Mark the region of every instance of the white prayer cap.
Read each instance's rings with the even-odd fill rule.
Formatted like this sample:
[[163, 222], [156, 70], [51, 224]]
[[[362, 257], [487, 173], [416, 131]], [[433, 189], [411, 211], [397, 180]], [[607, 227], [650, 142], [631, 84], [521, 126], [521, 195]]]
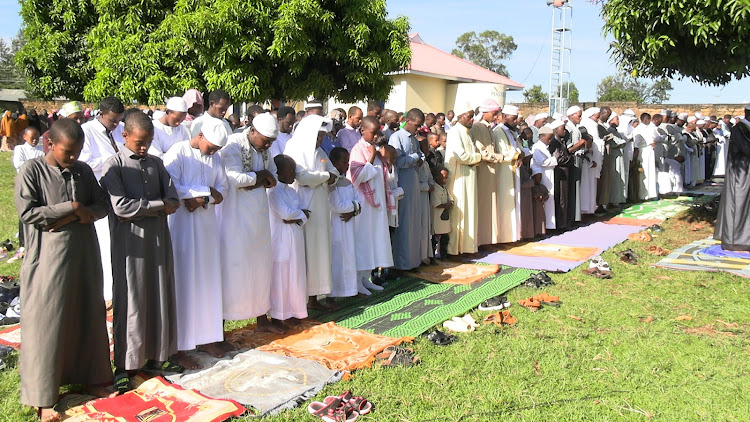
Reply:
[[166, 110], [178, 112], [187, 112], [188, 108], [186, 102], [180, 97], [172, 97], [167, 101], [166, 106]]
[[611, 115], [609, 117], [607, 121], [607, 123], [611, 122], [614, 118], [618, 117], [618, 115], [617, 113], [613, 111]]
[[663, 116], [669, 116], [669, 112], [665, 109], [662, 109], [660, 113]]
[[534, 122], [535, 121], [542, 119], [547, 119], [549, 116], [549, 114], [545, 112], [541, 112], [543, 113], [536, 114], [534, 118]]
[[690, 116], [686, 118], [688, 123], [697, 122], [698, 118], [694, 116]]
[[684, 112], [681, 113], [679, 113], [677, 117], [678, 117], [679, 121], [680, 120], [686, 121], [688, 117], [688, 113]]
[[319, 132], [331, 132], [333, 129], [333, 123], [331, 119], [326, 117], [324, 117], [322, 121], [322, 124], [320, 130], [319, 128]]
[[566, 116], [570, 116], [579, 112], [582, 111], [581, 107], [575, 105], [570, 107], [569, 107], [566, 112]]
[[501, 110], [501, 106], [495, 100], [491, 99], [486, 99], [479, 107], [479, 111], [480, 113], [491, 112], [496, 112]]
[[635, 112], [631, 109], [626, 109], [623, 113], [623, 115], [628, 115], [634, 117], [635, 117]]
[[565, 116], [564, 117], [561, 113], [555, 112], [552, 116], [553, 120], [557, 120], [562, 121]]
[[257, 115], [253, 118], [252, 123], [253, 128], [259, 133], [264, 136], [270, 138], [276, 138], [279, 132], [278, 119], [269, 113], [265, 112]]
[[706, 123], [706, 121], [702, 119], [700, 119], [696, 121], [696, 125], [705, 125]]
[[228, 135], [223, 123], [222, 120], [212, 117], [207, 117], [202, 124], [199, 131], [202, 133], [204, 138], [212, 144], [217, 146], [222, 147], [226, 144]]
[[553, 133], [553, 129], [548, 125], [545, 125], [538, 129], [539, 136], [540, 135], [552, 134]]
[[589, 118], [596, 114], [600, 112], [600, 109], [597, 107], [591, 107], [589, 108], [588, 108], [583, 112], [582, 117]]
[[304, 107], [305, 109], [316, 108], [322, 108], [323, 106], [321, 101], [316, 99], [312, 99], [306, 102]]
[[509, 115], [515, 115], [517, 116], [519, 112], [519, 108], [517, 106], [506, 104], [502, 109], [502, 114]]
[[696, 118], [700, 119], [704, 118], [703, 117], [702, 113], [698, 112], [695, 112], [694, 115]]
[[564, 125], [564, 122], [561, 120], [555, 120], [552, 122], [547, 124], [546, 127], [547, 125], [550, 129], [554, 130]]

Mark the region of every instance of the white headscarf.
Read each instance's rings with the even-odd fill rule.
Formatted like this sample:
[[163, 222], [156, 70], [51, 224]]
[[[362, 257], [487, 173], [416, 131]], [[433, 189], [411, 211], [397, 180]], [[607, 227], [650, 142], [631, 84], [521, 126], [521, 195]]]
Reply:
[[330, 131], [331, 123], [330, 119], [317, 115], [313, 114], [305, 117], [300, 121], [295, 130], [293, 135], [286, 144], [284, 154], [289, 156], [294, 159], [297, 164], [303, 166], [304, 168], [311, 169], [315, 167], [315, 152], [317, 148], [317, 141], [318, 133], [322, 131], [326, 132]]

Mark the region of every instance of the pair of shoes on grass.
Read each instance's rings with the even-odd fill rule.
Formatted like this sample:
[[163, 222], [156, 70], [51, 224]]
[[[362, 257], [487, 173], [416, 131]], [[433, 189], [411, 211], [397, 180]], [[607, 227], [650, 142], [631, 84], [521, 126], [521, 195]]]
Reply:
[[463, 317], [454, 317], [450, 320], [444, 322], [443, 327], [451, 331], [467, 333], [465, 332], [472, 332], [479, 326], [470, 314], [467, 314]]
[[601, 256], [596, 256], [590, 260], [589, 264], [589, 268], [583, 270], [584, 273], [601, 279], [607, 279], [612, 278], [613, 274], [610, 266], [608, 262], [604, 260]]
[[544, 306], [559, 307], [562, 303], [560, 301], [558, 296], [552, 296], [545, 292], [540, 294], [524, 299], [518, 301], [519, 305], [520, 305], [534, 312], [538, 311], [540, 309]]
[[549, 286], [555, 285], [554, 281], [546, 274], [547, 273], [543, 271], [538, 273], [533, 274], [525, 281], [524, 286], [528, 287], [540, 289]]
[[502, 327], [511, 325], [515, 325], [517, 322], [516, 318], [511, 315], [510, 311], [504, 310], [506, 311], [499, 311], [484, 318], [483, 321], [488, 324], [494, 324]]
[[360, 396], [355, 396], [349, 391], [347, 391], [338, 396], [327, 396], [322, 402], [314, 401], [308, 405], [308, 412], [312, 415], [317, 417], [327, 422], [354, 422], [362, 415], [370, 413], [373, 408], [373, 404], [366, 399]]

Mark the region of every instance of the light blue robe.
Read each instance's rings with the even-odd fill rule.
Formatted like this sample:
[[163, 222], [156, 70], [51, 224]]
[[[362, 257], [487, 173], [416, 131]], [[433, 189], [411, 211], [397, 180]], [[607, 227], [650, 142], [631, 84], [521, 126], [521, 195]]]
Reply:
[[398, 155], [396, 165], [398, 172], [398, 184], [404, 191], [404, 196], [398, 203], [399, 226], [395, 228], [391, 241], [393, 254], [394, 268], [402, 270], [408, 270], [418, 267], [422, 261], [421, 251], [422, 219], [419, 178], [418, 173], [418, 160], [424, 158], [420, 150], [416, 136], [401, 128], [390, 137], [389, 144], [397, 149]]

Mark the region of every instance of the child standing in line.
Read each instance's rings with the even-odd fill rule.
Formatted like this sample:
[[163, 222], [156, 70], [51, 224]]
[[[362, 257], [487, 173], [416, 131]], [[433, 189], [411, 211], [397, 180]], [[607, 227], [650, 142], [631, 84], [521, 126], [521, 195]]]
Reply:
[[[28, 126], [24, 131], [22, 136], [25, 143], [16, 146], [13, 151], [13, 164], [18, 174], [22, 164], [27, 161], [36, 158], [41, 157], [45, 155], [42, 146], [38, 145], [40, 136], [38, 129], [32, 126]], [[22, 221], [19, 218], [19, 229], [18, 233], [19, 247], [15, 255], [8, 260], [9, 264], [23, 258], [25, 252], [24, 229]]]
[[[361, 212], [361, 206], [355, 196], [355, 189], [351, 182], [344, 177], [340, 177], [335, 184], [329, 187], [329, 195], [331, 206], [331, 247], [332, 255], [340, 258], [332, 260], [332, 288], [329, 298], [338, 297], [348, 297], [357, 295], [357, 279], [355, 233], [355, 223], [352, 219]], [[347, 173], [349, 166], [349, 153], [344, 147], [334, 147], [329, 154], [331, 162], [341, 175]]]
[[295, 180], [296, 163], [291, 157], [281, 154], [274, 157], [279, 183], [268, 191], [271, 231], [271, 245], [273, 254], [270, 315], [273, 324], [284, 330], [288, 329], [283, 322], [289, 320], [293, 325], [297, 320], [307, 318], [307, 282], [305, 258], [305, 244], [303, 226], [308, 220], [311, 211], [303, 208], [299, 195], [291, 186]]
[[449, 239], [450, 225], [450, 210], [453, 206], [453, 202], [445, 186], [449, 173], [447, 169], [443, 167], [437, 167], [433, 169], [433, 176], [435, 183], [435, 188], [431, 195], [432, 216], [433, 228], [432, 244], [435, 255], [444, 260], [447, 258], [447, 248]]

